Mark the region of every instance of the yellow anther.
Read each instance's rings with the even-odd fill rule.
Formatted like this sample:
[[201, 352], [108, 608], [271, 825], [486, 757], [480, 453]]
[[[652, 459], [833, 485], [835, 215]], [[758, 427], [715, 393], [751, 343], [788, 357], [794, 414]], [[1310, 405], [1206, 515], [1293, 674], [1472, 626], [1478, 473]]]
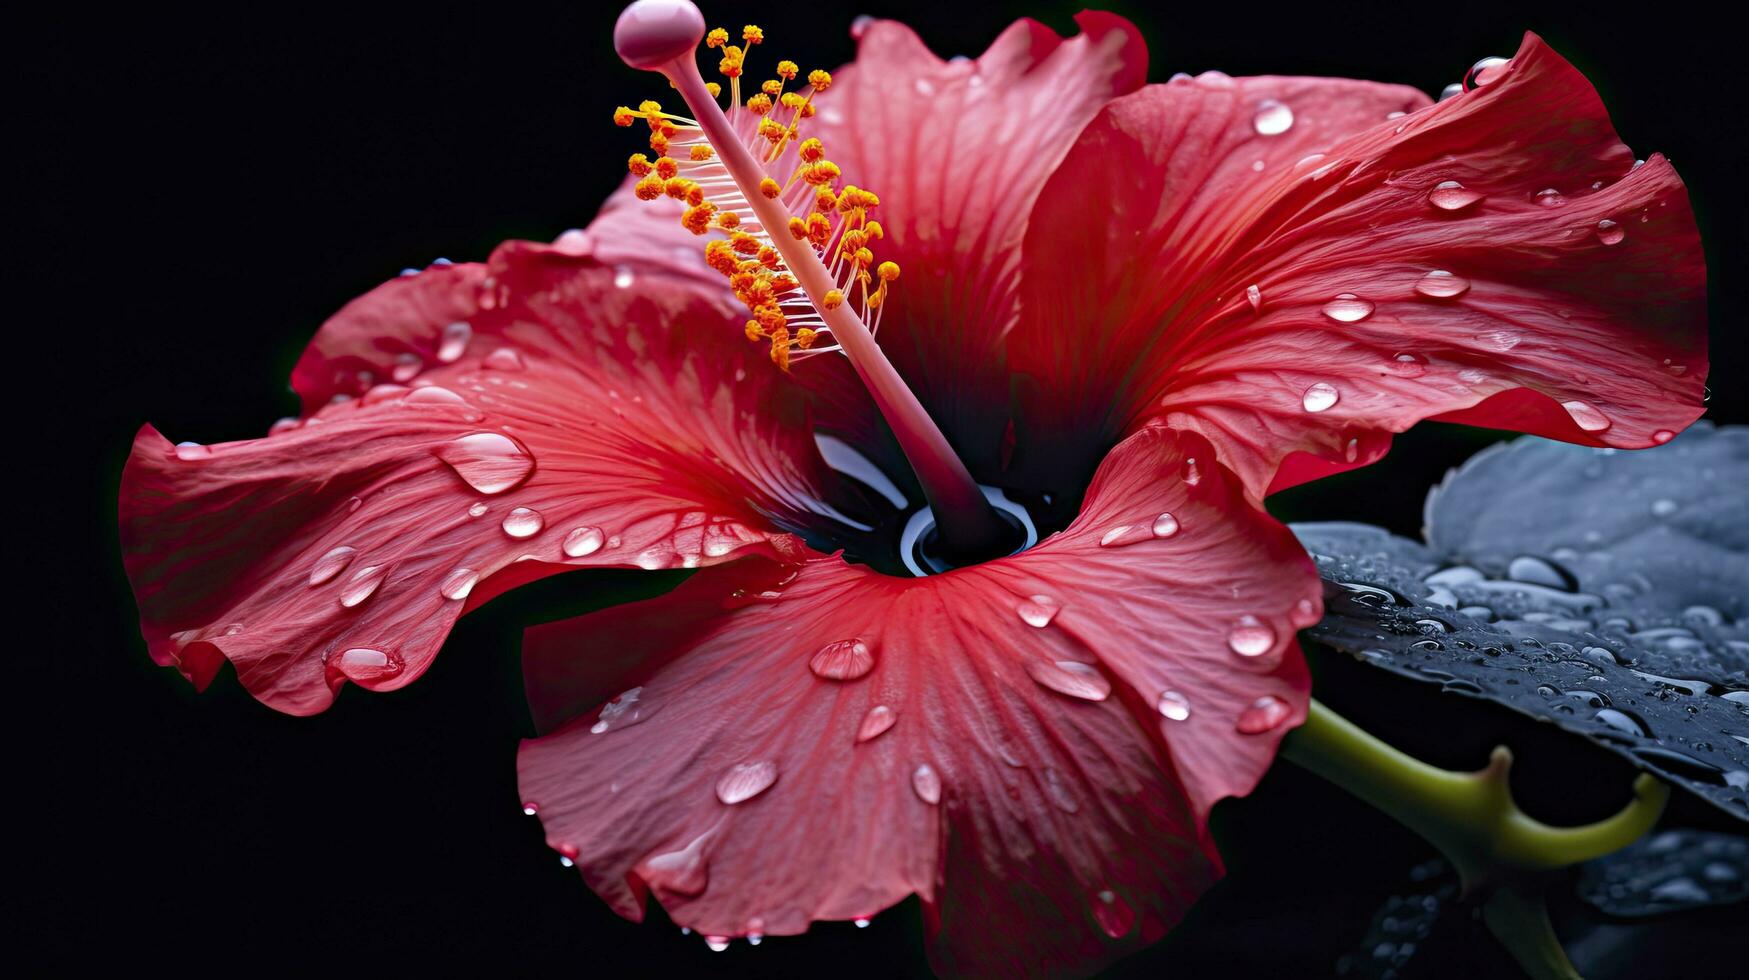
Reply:
[[775, 334], [781, 331], [787, 334], [786, 326], [787, 320], [780, 308], [770, 302], [757, 307], [754, 311], [754, 316], [768, 332]]
[[830, 237], [831, 231], [831, 224], [829, 219], [824, 215], [818, 212], [813, 212], [808, 215], [806, 227], [807, 237], [817, 244], [824, 245]]
[[777, 97], [781, 94], [783, 86], [782, 82], [775, 79], [765, 81], [761, 85], [761, 92], [768, 96]]
[[745, 323], [745, 334], [748, 340], [752, 342], [757, 342], [764, 339], [763, 329], [756, 320], [750, 319]]
[[842, 237], [841, 251], [847, 254], [853, 254], [867, 244], [866, 234], [858, 230], [848, 230]]
[[820, 160], [806, 166], [801, 174], [805, 181], [817, 186], [830, 184], [841, 175], [840, 167], [828, 160]]
[[684, 178], [675, 177], [667, 180], [664, 185], [664, 193], [668, 196], [677, 200], [684, 200], [688, 192], [694, 187], [693, 182]]
[[688, 204], [695, 206], [699, 205], [704, 202], [705, 196], [703, 188], [695, 183], [691, 183], [687, 189], [685, 199]]
[[638, 108], [639, 113], [643, 114], [650, 122], [653, 127], [658, 118], [655, 114], [661, 113], [661, 104], [652, 100], [646, 100], [641, 102]]
[[702, 202], [691, 207], [683, 214], [682, 225], [690, 232], [696, 235], [704, 235], [708, 230], [712, 216], [715, 211], [715, 205], [708, 202]]
[[781, 263], [781, 256], [774, 247], [767, 246], [762, 248], [758, 254], [758, 261], [768, 269], [775, 270]]
[[822, 159], [824, 155], [823, 145], [819, 139], [810, 137], [799, 144], [798, 153], [802, 160], [811, 162]]
[[781, 370], [788, 371], [790, 358], [786, 335], [781, 341], [777, 336], [773, 337], [770, 353], [771, 359]]
[[858, 268], [865, 268], [873, 263], [873, 252], [866, 248], [858, 248], [854, 254], [854, 261]]
[[878, 267], [876, 271], [879, 278], [885, 283], [889, 283], [897, 280], [900, 275], [900, 268], [898, 264], [892, 261], [883, 261]]
[[719, 83], [711, 82], [707, 82], [705, 86], [706, 89], [713, 99], [721, 96], [721, 87]]
[[780, 101], [786, 108], [795, 109], [802, 105], [804, 101], [804, 97], [797, 93], [793, 92], [789, 92], [782, 95]]
[[631, 126], [637, 117], [633, 110], [626, 106], [619, 106], [615, 108], [613, 119], [616, 126], [627, 127]]
[[652, 165], [645, 154], [640, 153], [631, 155], [628, 161], [628, 168], [631, 173], [640, 177], [648, 175], [652, 169]]
[[678, 173], [678, 162], [669, 157], [664, 156], [658, 158], [654, 163], [655, 172], [664, 179], [674, 178]]
[[807, 102], [801, 107], [800, 114], [803, 119], [812, 118], [817, 112], [817, 106], [811, 102]]
[[731, 45], [723, 47], [724, 55], [719, 64], [719, 70], [721, 74], [732, 79], [737, 78], [742, 74], [744, 54], [741, 48]]
[[771, 281], [774, 292], [781, 294], [786, 293], [797, 288], [798, 284], [796, 280], [787, 275], [780, 275], [773, 276]]
[[810, 348], [817, 338], [817, 332], [811, 328], [804, 327], [799, 329], [796, 334], [795, 341], [796, 346], [804, 350]]
[[738, 262], [732, 249], [726, 240], [713, 240], [706, 245], [705, 254], [707, 265], [724, 275], [731, 277], [737, 273]]
[[708, 33], [705, 39], [706, 46], [710, 48], [716, 48], [725, 46], [729, 40], [729, 36], [726, 30], [722, 28], [715, 28]]
[[884, 238], [884, 229], [878, 221], [870, 220], [864, 224], [863, 229], [869, 240], [874, 241]]
[[844, 299], [843, 293], [837, 289], [832, 289], [827, 292], [821, 301], [825, 309], [830, 310], [838, 308], [843, 303]]
[[728, 230], [738, 227], [740, 220], [739, 216], [736, 212], [730, 211], [724, 211], [717, 215], [716, 220], [718, 227]]
[[742, 33], [742, 37], [746, 45], [750, 46], [762, 43], [764, 38], [762, 30], [758, 26], [749, 24], [744, 26]]
[[748, 256], [756, 255], [760, 250], [762, 246], [757, 238], [744, 232], [735, 232], [731, 238], [731, 245], [736, 252]]
[[759, 188], [761, 194], [768, 199], [775, 199], [782, 193], [782, 187], [772, 178], [766, 177], [761, 180]]
[[832, 82], [832, 77], [829, 72], [822, 70], [815, 70], [809, 73], [808, 80], [810, 85], [814, 88], [816, 92], [821, 92], [829, 88]]
[[749, 98], [746, 103], [747, 108], [755, 114], [762, 117], [771, 112], [773, 105], [771, 98], [762, 92]]
[[710, 159], [713, 154], [712, 148], [707, 144], [700, 143], [692, 146], [689, 152], [690, 159], [694, 161], [702, 161]]
[[788, 224], [788, 229], [794, 239], [801, 240], [806, 240], [809, 236], [809, 228], [808, 223], [800, 217], [790, 217]]
[[820, 186], [816, 194], [815, 209], [822, 212], [828, 212], [836, 209], [837, 197], [830, 186]]
[[793, 80], [799, 72], [799, 67], [795, 62], [787, 60], [782, 60], [777, 63], [776, 72], [783, 80]]
[[634, 194], [641, 200], [650, 201], [661, 197], [664, 190], [664, 180], [652, 174], [643, 178], [634, 186]]
[[669, 144], [669, 138], [660, 133], [653, 133], [649, 140], [650, 148], [659, 155], [666, 154]]
[[773, 143], [778, 143], [787, 137], [787, 129], [772, 119], [766, 118], [761, 120], [757, 130], [758, 135]]

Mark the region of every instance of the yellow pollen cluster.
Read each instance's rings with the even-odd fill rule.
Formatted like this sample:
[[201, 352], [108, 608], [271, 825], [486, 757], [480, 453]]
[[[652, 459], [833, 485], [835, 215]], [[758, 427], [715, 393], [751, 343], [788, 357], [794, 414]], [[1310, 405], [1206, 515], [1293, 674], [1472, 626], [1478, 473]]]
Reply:
[[[872, 191], [839, 183], [843, 173], [818, 137], [801, 137], [802, 123], [815, 115], [814, 97], [832, 85], [832, 75], [820, 69], [807, 73], [805, 91], [784, 90], [802, 73], [795, 61], [778, 61], [774, 78], [761, 82], [758, 91], [742, 104], [739, 90], [747, 51], [765, 39], [759, 26], [745, 25], [737, 47], [726, 29], [713, 29], [705, 36], [705, 47], [722, 51], [718, 69], [730, 82], [729, 119], [745, 136], [748, 151], [770, 172], [756, 185], [759, 196], [780, 203], [789, 213], [786, 228], [765, 228], [731, 175], [695, 120], [665, 112], [655, 101], [615, 108], [614, 123], [625, 128], [642, 118], [648, 125], [651, 155], [635, 153], [628, 160], [628, 171], [639, 178], [633, 192], [641, 200], [675, 199], [686, 203], [680, 224], [695, 235], [722, 234], [705, 244], [706, 265], [722, 274], [750, 314], [743, 331], [750, 341], [768, 344], [772, 361], [786, 371], [794, 354], [838, 349], [819, 335], [831, 328], [826, 316], [853, 302], [873, 330], [900, 268], [891, 261], [877, 263], [871, 246], [885, 237], [881, 225], [868, 215], [881, 201]], [[770, 235], [787, 234], [805, 245], [835, 284], [814, 307], [785, 263]], [[713, 98], [721, 95], [720, 85], [706, 85]]]

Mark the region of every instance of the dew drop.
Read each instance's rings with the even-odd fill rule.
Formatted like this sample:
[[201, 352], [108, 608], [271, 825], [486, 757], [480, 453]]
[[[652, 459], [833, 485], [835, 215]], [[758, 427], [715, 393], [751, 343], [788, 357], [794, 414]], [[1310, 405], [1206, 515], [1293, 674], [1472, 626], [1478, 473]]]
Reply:
[[489, 495], [501, 493], [518, 485], [528, 478], [535, 468], [534, 458], [523, 445], [508, 436], [496, 432], [482, 431], [462, 436], [438, 448], [434, 453], [477, 492]]
[[520, 371], [525, 369], [526, 365], [520, 353], [512, 347], [499, 347], [493, 351], [485, 358], [483, 363], [486, 368], [501, 371]]
[[854, 680], [865, 676], [874, 668], [874, 658], [871, 648], [861, 639], [851, 638], [828, 643], [813, 654], [809, 661], [809, 668], [815, 675], [825, 679], [843, 681]]
[[1429, 192], [1428, 200], [1431, 205], [1444, 211], [1456, 211], [1472, 206], [1481, 200], [1484, 195], [1464, 187], [1459, 181], [1447, 180], [1438, 184]]
[[1615, 245], [1624, 240], [1626, 233], [1625, 229], [1613, 220], [1605, 219], [1598, 222], [1596, 228], [1596, 238], [1605, 245]]
[[489, 506], [483, 502], [476, 502], [469, 507], [468, 514], [471, 518], [477, 518], [485, 515], [489, 511]]
[[1136, 915], [1133, 909], [1112, 891], [1108, 889], [1097, 893], [1092, 909], [1094, 916], [1102, 931], [1115, 940], [1128, 935], [1135, 923]]
[[333, 579], [350, 564], [357, 552], [353, 547], [339, 546], [328, 551], [315, 562], [309, 573], [308, 581], [311, 586], [321, 585]]
[[867, 15], [858, 15], [853, 20], [850, 26], [850, 35], [853, 40], [861, 40], [876, 19], [871, 16]]
[[1570, 400], [1561, 404], [1576, 424], [1582, 429], [1589, 432], [1599, 432], [1611, 428], [1611, 420], [1600, 411], [1586, 402], [1578, 400]]
[[1197, 460], [1193, 458], [1186, 458], [1183, 470], [1183, 478], [1186, 485], [1195, 487], [1201, 480], [1201, 472]]
[[708, 948], [714, 952], [721, 952], [728, 949], [730, 942], [727, 937], [711, 935], [703, 937]]
[[[917, 766], [911, 776], [911, 785], [917, 796], [927, 804], [935, 805], [940, 802], [942, 787], [939, 775], [927, 762]], [[865, 924], [867, 920], [858, 920], [859, 925]]]
[[854, 741], [859, 743], [868, 741], [884, 733], [896, 723], [896, 713], [887, 705], [876, 705], [868, 710], [860, 724]]
[[1561, 206], [1565, 203], [1565, 197], [1557, 190], [1553, 188], [1545, 188], [1534, 195], [1535, 202], [1543, 207], [1550, 208]]
[[1352, 323], [1364, 320], [1375, 311], [1375, 304], [1352, 293], [1342, 293], [1323, 306], [1322, 312], [1332, 320], [1343, 323]]
[[378, 565], [363, 567], [355, 572], [346, 583], [339, 597], [339, 604], [345, 608], [354, 608], [369, 599], [377, 590], [386, 576], [386, 567]]
[[1287, 105], [1273, 100], [1265, 100], [1259, 104], [1253, 119], [1253, 128], [1258, 135], [1269, 136], [1279, 135], [1289, 130], [1294, 122], [1294, 114]]
[[330, 660], [330, 664], [341, 674], [354, 682], [363, 683], [378, 681], [396, 674], [402, 669], [403, 664], [399, 657], [376, 649], [359, 647], [347, 649]]
[[1520, 555], [1510, 560], [1506, 572], [1507, 578], [1513, 581], [1539, 585], [1567, 592], [1575, 592], [1579, 587], [1579, 582], [1570, 571], [1548, 560], [1532, 555]]
[[1236, 620], [1229, 629], [1228, 642], [1231, 649], [1237, 654], [1247, 657], [1255, 657], [1265, 654], [1274, 647], [1277, 639], [1274, 629], [1256, 616], [1246, 615]]
[[1174, 515], [1168, 512], [1162, 512], [1154, 521], [1151, 526], [1151, 532], [1154, 537], [1163, 539], [1174, 536], [1180, 529], [1180, 524]]
[[777, 779], [777, 770], [775, 764], [769, 761], [762, 760], [737, 764], [724, 773], [716, 784], [716, 794], [722, 803], [732, 805], [741, 803], [758, 795], [770, 787]]
[[1260, 311], [1262, 300], [1262, 294], [1258, 285], [1254, 284], [1247, 286], [1245, 291], [1247, 300], [1254, 312]]
[[1099, 542], [1102, 547], [1118, 547], [1130, 545], [1145, 541], [1153, 540], [1154, 536], [1148, 526], [1124, 524], [1115, 526], [1104, 533]]
[[1157, 703], [1157, 708], [1160, 714], [1171, 721], [1183, 721], [1189, 718], [1191, 712], [1188, 698], [1178, 691], [1168, 690], [1161, 694]]
[[645, 719], [654, 713], [654, 709], [646, 702], [639, 701], [643, 690], [641, 686], [631, 688], [615, 697], [601, 708], [596, 722], [590, 728], [591, 734], [600, 734], [612, 728], [628, 726]]
[[443, 327], [437, 358], [442, 363], [452, 363], [461, 357], [472, 337], [473, 332], [469, 323], [465, 321], [455, 321]]
[[628, 289], [634, 284], [635, 278], [634, 274], [630, 268], [626, 266], [619, 266], [616, 269], [613, 281], [614, 286], [621, 289]]
[[395, 365], [392, 369], [391, 374], [392, 380], [400, 384], [405, 384], [415, 378], [423, 368], [423, 361], [416, 355], [409, 353], [403, 353], [397, 357]]
[[1016, 610], [1023, 622], [1036, 628], [1043, 628], [1049, 625], [1060, 610], [1059, 604], [1050, 597], [1042, 595], [1032, 595], [1030, 599], [1019, 604]]
[[1676, 513], [1679, 508], [1675, 501], [1665, 498], [1661, 498], [1653, 501], [1650, 508], [1653, 515], [1659, 517], [1668, 517]]
[[1388, 366], [1392, 373], [1398, 376], [1411, 379], [1420, 377], [1426, 373], [1427, 367], [1427, 360], [1422, 356], [1412, 353], [1405, 352], [1396, 354]]
[[605, 544], [605, 535], [599, 527], [583, 526], [572, 530], [562, 542], [562, 549], [565, 555], [572, 558], [586, 557], [598, 551]]
[[1653, 442], [1660, 445], [1670, 442], [1675, 437], [1675, 433], [1669, 430], [1657, 430], [1652, 435]]
[[517, 507], [504, 517], [501, 527], [509, 537], [520, 539], [531, 537], [540, 531], [544, 524], [544, 520], [538, 512], [526, 507]]
[[466, 599], [479, 580], [479, 574], [471, 568], [459, 567], [450, 572], [440, 585], [440, 593], [445, 599], [457, 601]]
[[1335, 405], [1339, 399], [1339, 391], [1333, 386], [1324, 382], [1318, 382], [1308, 387], [1302, 395], [1302, 406], [1308, 413], [1316, 413], [1325, 411]]
[[863, 917], [857, 917], [852, 921], [856, 928], [861, 929], [867, 928], [870, 923], [870, 919]]
[[208, 458], [213, 455], [213, 451], [210, 447], [194, 442], [184, 442], [176, 444], [174, 451], [178, 459], [186, 461]]
[[1520, 336], [1512, 331], [1504, 330], [1490, 330], [1479, 333], [1478, 339], [1483, 346], [1491, 350], [1504, 353], [1517, 346], [1521, 341]]
[[462, 396], [449, 389], [434, 384], [422, 387], [417, 387], [403, 399], [404, 404], [471, 409], [472, 407]]
[[1417, 293], [1430, 298], [1441, 299], [1455, 298], [1462, 295], [1470, 289], [1470, 281], [1445, 270], [1432, 270], [1420, 278], [1414, 287]]
[[1291, 710], [1286, 701], [1274, 695], [1263, 695], [1240, 713], [1235, 725], [1236, 730], [1243, 734], [1261, 734], [1278, 726], [1290, 716]]
[[1028, 674], [1040, 685], [1062, 694], [1084, 700], [1097, 702], [1105, 700], [1111, 692], [1111, 684], [1108, 678], [1093, 665], [1077, 661], [1051, 661], [1040, 659], [1028, 659], [1025, 664]]
[[538, 805], [532, 802], [524, 802], [522, 809], [523, 815], [532, 817], [538, 815], [539, 809]]
[[1499, 70], [1511, 63], [1507, 59], [1495, 56], [1478, 60], [1467, 72], [1463, 84], [1463, 90], [1470, 91], [1490, 84], [1504, 74]]

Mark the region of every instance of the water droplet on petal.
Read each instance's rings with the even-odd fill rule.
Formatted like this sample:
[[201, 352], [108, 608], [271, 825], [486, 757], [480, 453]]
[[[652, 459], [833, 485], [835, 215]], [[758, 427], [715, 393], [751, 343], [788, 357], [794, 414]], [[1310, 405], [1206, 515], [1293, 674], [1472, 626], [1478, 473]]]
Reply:
[[[922, 763], [914, 770], [911, 777], [911, 784], [917, 796], [926, 803], [933, 805], [939, 804], [942, 789], [940, 777], [928, 763]], [[859, 920], [859, 925], [863, 924], [867, 920]]]
[[1281, 135], [1291, 128], [1294, 122], [1294, 115], [1291, 109], [1286, 105], [1274, 100], [1265, 100], [1259, 104], [1253, 119], [1253, 128], [1258, 135], [1269, 136]]
[[440, 362], [452, 363], [461, 357], [473, 335], [471, 325], [465, 321], [456, 321], [445, 326], [442, 332], [437, 357]]
[[1600, 411], [1586, 402], [1578, 400], [1572, 400], [1561, 403], [1576, 424], [1582, 429], [1589, 432], [1598, 432], [1606, 430], [1611, 427], [1611, 420]]
[[462, 436], [438, 448], [434, 453], [477, 492], [489, 495], [501, 493], [518, 485], [528, 478], [535, 468], [534, 458], [522, 444], [502, 433], [483, 431]]
[[1442, 102], [1459, 95], [1464, 94], [1465, 90], [1461, 83], [1451, 83], [1444, 87], [1435, 101]]
[[1132, 525], [1126, 524], [1112, 527], [1103, 534], [1099, 542], [1102, 547], [1121, 547], [1155, 539], [1151, 529], [1144, 525]]
[[1364, 320], [1375, 311], [1375, 304], [1352, 293], [1340, 293], [1321, 309], [1328, 318], [1343, 323], [1352, 323]]
[[404, 404], [451, 408], [469, 409], [469, 414], [463, 417], [478, 416], [464, 397], [449, 389], [434, 384], [416, 388], [402, 400]]
[[1660, 445], [1670, 442], [1675, 436], [1675, 433], [1669, 430], [1657, 430], [1652, 435], [1653, 442]]
[[423, 368], [423, 361], [416, 355], [409, 353], [403, 353], [397, 357], [395, 365], [391, 373], [392, 380], [400, 384], [405, 384], [415, 378]]
[[1419, 279], [1414, 287], [1417, 293], [1430, 298], [1443, 299], [1455, 298], [1462, 295], [1470, 289], [1470, 281], [1445, 270], [1432, 270]]
[[479, 580], [479, 574], [471, 568], [459, 567], [449, 573], [440, 585], [440, 593], [444, 598], [454, 601], [465, 600]]
[[874, 657], [870, 647], [860, 639], [851, 638], [826, 644], [813, 654], [809, 661], [809, 668], [816, 675], [825, 679], [844, 681], [858, 679], [867, 675], [874, 668]]
[[630, 268], [626, 266], [620, 266], [616, 268], [613, 284], [618, 288], [623, 289], [628, 289], [634, 284], [635, 278], [634, 274]]
[[754, 797], [768, 789], [777, 779], [777, 769], [774, 763], [762, 760], [737, 764], [729, 769], [717, 782], [716, 794], [723, 804], [738, 804]]
[[1599, 241], [1606, 245], [1615, 245], [1624, 240], [1626, 233], [1625, 229], [1613, 220], [1605, 219], [1598, 222], [1596, 228], [1596, 235]]
[[1429, 203], [1435, 207], [1447, 211], [1457, 211], [1471, 206], [1482, 200], [1484, 195], [1464, 187], [1459, 181], [1447, 180], [1436, 185], [1428, 196]]
[[876, 705], [868, 710], [860, 724], [854, 741], [859, 743], [868, 741], [882, 734], [891, 728], [896, 721], [896, 713], [887, 705]]
[[1167, 538], [1177, 534], [1180, 529], [1180, 524], [1174, 515], [1168, 512], [1163, 512], [1155, 519], [1150, 528], [1152, 535], [1156, 538]]
[[358, 569], [347, 581], [339, 596], [339, 604], [346, 609], [356, 607], [371, 597], [377, 590], [386, 576], [386, 566], [374, 565]]
[[1553, 188], [1545, 188], [1534, 195], [1535, 202], [1541, 206], [1551, 208], [1560, 206], [1565, 203], [1565, 198], [1559, 191]]
[[1324, 382], [1318, 382], [1308, 387], [1302, 395], [1302, 406], [1306, 412], [1315, 413], [1324, 411], [1335, 405], [1339, 399], [1339, 391], [1333, 386]]
[[1388, 365], [1389, 369], [1398, 376], [1406, 378], [1415, 378], [1423, 376], [1427, 369], [1427, 362], [1425, 358], [1417, 354], [1404, 352], [1397, 354]]
[[858, 917], [853, 920], [855, 927], [860, 929], [867, 928], [870, 923], [870, 919], [863, 917]]
[[1040, 659], [1029, 659], [1024, 663], [1028, 674], [1040, 685], [1068, 696], [1090, 701], [1104, 701], [1111, 692], [1111, 681], [1093, 665], [1077, 661], [1051, 661]]
[[868, 15], [858, 15], [852, 21], [850, 27], [850, 35], [853, 40], [861, 40], [869, 28], [873, 25], [875, 18]]
[[1108, 889], [1097, 893], [1092, 909], [1094, 916], [1100, 927], [1107, 935], [1114, 939], [1124, 938], [1134, 926], [1136, 915], [1133, 909], [1112, 891]]
[[404, 667], [400, 658], [380, 650], [360, 647], [348, 649], [328, 661], [338, 672], [354, 682], [365, 683], [382, 680], [399, 672]]
[[499, 347], [490, 353], [485, 359], [483, 363], [486, 368], [501, 371], [519, 371], [524, 370], [526, 366], [522, 357], [518, 351], [510, 347]]
[[1033, 595], [1028, 601], [1024, 601], [1017, 606], [1017, 612], [1022, 621], [1033, 627], [1040, 628], [1048, 626], [1057, 614], [1060, 608], [1059, 604], [1049, 596]]
[[320, 585], [333, 579], [349, 565], [356, 553], [354, 548], [346, 546], [339, 546], [328, 551], [315, 562], [309, 573], [308, 581], [311, 586]]
[[1520, 336], [1512, 331], [1504, 330], [1488, 330], [1480, 333], [1477, 338], [1481, 344], [1491, 350], [1499, 352], [1506, 352], [1517, 346], [1521, 341]]
[[521, 539], [530, 537], [539, 532], [544, 525], [544, 519], [537, 511], [526, 507], [517, 507], [504, 517], [501, 526], [505, 533], [513, 538]]
[[1190, 715], [1190, 706], [1188, 698], [1180, 692], [1169, 690], [1161, 694], [1157, 703], [1157, 708], [1160, 714], [1171, 721], [1185, 721]]
[[1508, 59], [1495, 56], [1478, 60], [1467, 72], [1463, 84], [1464, 91], [1470, 91], [1492, 83], [1503, 75], [1500, 69], [1510, 64]]
[[1199, 484], [1201, 479], [1201, 472], [1196, 458], [1186, 458], [1183, 470], [1183, 479], [1186, 485], [1195, 486]]
[[1670, 517], [1680, 509], [1676, 502], [1667, 498], [1660, 498], [1651, 503], [1651, 512], [1658, 517]]
[[1318, 606], [1309, 599], [1303, 597], [1295, 603], [1292, 623], [1295, 628], [1305, 628], [1318, 622], [1320, 618]]
[[604, 532], [599, 527], [583, 526], [572, 530], [562, 542], [562, 549], [565, 555], [572, 558], [581, 558], [592, 554], [599, 550], [605, 542]]
[[1254, 312], [1260, 311], [1262, 300], [1262, 294], [1258, 285], [1253, 284], [1247, 286], [1245, 291], [1247, 300]]
[[727, 950], [730, 944], [730, 940], [723, 936], [710, 935], [703, 937], [708, 948], [714, 952], [721, 952]]
[[1287, 720], [1291, 713], [1290, 707], [1286, 701], [1274, 695], [1265, 695], [1257, 699], [1240, 714], [1235, 725], [1236, 730], [1243, 734], [1260, 734], [1275, 728]]
[[534, 816], [538, 815], [539, 809], [538, 804], [531, 802], [525, 802], [522, 807], [522, 811], [525, 816]]
[[1277, 637], [1274, 628], [1254, 615], [1245, 615], [1236, 620], [1229, 629], [1228, 640], [1230, 648], [1237, 654], [1247, 657], [1256, 657], [1268, 652], [1276, 645]]
[[213, 451], [210, 447], [194, 442], [180, 442], [173, 449], [178, 459], [187, 461], [208, 458], [213, 455]]

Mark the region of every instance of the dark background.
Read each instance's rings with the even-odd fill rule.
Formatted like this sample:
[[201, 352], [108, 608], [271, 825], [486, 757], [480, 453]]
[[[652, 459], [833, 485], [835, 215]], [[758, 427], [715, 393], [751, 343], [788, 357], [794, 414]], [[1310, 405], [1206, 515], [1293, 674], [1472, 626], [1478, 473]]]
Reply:
[[[134, 430], [150, 420], [173, 440], [222, 441], [255, 436], [296, 405], [284, 383], [298, 352], [327, 314], [401, 269], [437, 258], [481, 259], [503, 238], [547, 238], [586, 221], [622, 173], [625, 151], [607, 115], [652, 90], [611, 52], [612, 9], [419, 6], [323, 14], [298, 5], [207, 17], [159, 8], [11, 27], [10, 156], [24, 167], [8, 198], [23, 214], [8, 230], [26, 256], [9, 277], [14, 364], [11, 528], [8, 821], [3, 920], [12, 954], [67, 969], [117, 956], [197, 973], [338, 967], [519, 972], [920, 975], [925, 969], [914, 901], [857, 931], [842, 923], [714, 956], [654, 913], [642, 927], [617, 919], [545, 848], [537, 822], [520, 816], [513, 770], [517, 739], [529, 731], [515, 655], [521, 625], [598, 606], [651, 580], [608, 571], [564, 575], [498, 601], [463, 622], [429, 675], [406, 691], [379, 697], [349, 687], [333, 710], [312, 720], [283, 717], [251, 701], [226, 674], [203, 696], [145, 657], [115, 543], [114, 488]], [[1447, 4], [1114, 5], [1148, 36], [1154, 82], [1176, 71], [1340, 75], [1404, 82], [1435, 93], [1484, 54], [1511, 55], [1524, 29], [1539, 31], [1596, 82], [1630, 146], [1668, 153], [1690, 185], [1713, 271], [1713, 418], [1746, 421], [1739, 265], [1749, 229], [1742, 63], [1733, 29], [1669, 3], [1639, 9], [1630, 22], [1587, 6]], [[1319, 975], [1360, 942], [1369, 915], [1427, 851], [1383, 818], [1283, 763], [1253, 797], [1216, 810], [1234, 873], [1168, 942], [1118, 967], [1121, 974]], [[991, 7], [943, 2], [740, 8], [707, 4], [710, 22], [762, 24], [768, 54], [831, 67], [851, 56], [847, 27], [854, 13], [901, 16], [943, 54], [976, 54], [1012, 18], [1027, 14], [1069, 33], [1075, 5], [1044, 1]], [[1273, 503], [1286, 519], [1363, 519], [1415, 534], [1424, 489], [1495, 434], [1428, 425], [1402, 439], [1386, 463], [1291, 493]], [[1335, 665], [1347, 707], [1441, 763], [1472, 767], [1511, 719], [1451, 722], [1446, 701]], [[1552, 741], [1544, 755], [1545, 816], [1594, 817], [1618, 801], [1626, 776]], [[1446, 929], [1412, 970], [1431, 977], [1506, 968], [1462, 924]], [[1668, 946], [1649, 941], [1617, 954], [1606, 972], [1654, 974]]]

